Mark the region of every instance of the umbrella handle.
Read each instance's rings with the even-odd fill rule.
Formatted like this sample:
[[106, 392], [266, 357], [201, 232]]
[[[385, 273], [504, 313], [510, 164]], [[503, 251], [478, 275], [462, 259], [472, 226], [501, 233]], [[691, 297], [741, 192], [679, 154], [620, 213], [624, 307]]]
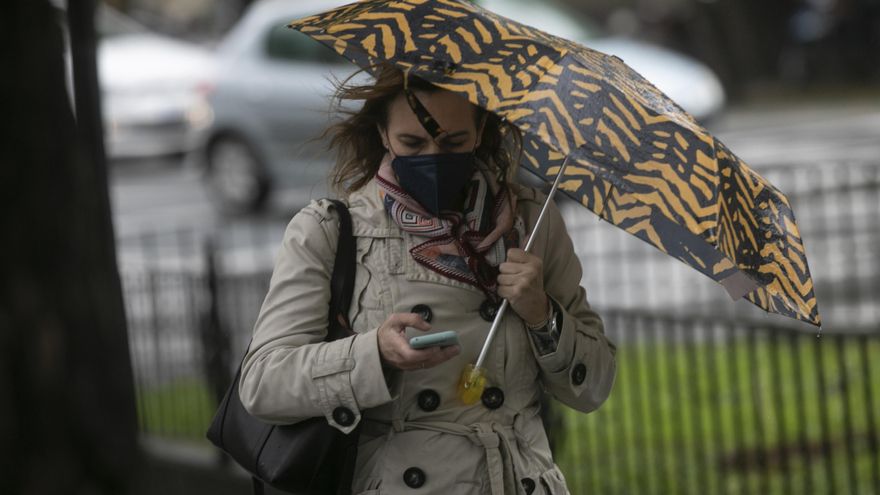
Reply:
[[[530, 251], [536, 237], [536, 234], [543, 222], [544, 218], [549, 206], [553, 199], [563, 176], [570, 157], [567, 155], [558, 172], [552, 187], [544, 204], [527, 242], [525, 249], [526, 253]], [[501, 320], [509, 305], [508, 300], [504, 299], [497, 312], [476, 363], [474, 368], [481, 369], [488, 352], [490, 346], [500, 325]]]

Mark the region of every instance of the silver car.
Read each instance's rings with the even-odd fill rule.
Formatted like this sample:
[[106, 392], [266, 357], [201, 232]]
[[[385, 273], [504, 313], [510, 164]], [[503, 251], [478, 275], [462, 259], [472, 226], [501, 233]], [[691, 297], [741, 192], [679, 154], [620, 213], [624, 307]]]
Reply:
[[199, 85], [209, 73], [213, 56], [211, 51], [197, 45], [152, 32], [108, 5], [99, 4], [96, 21], [100, 36], [97, 57], [105, 133], [105, 147], [110, 158], [139, 158], [181, 154], [187, 151], [187, 135], [192, 106], [198, 101]]
[[345, 77], [356, 69], [353, 65], [326, 48], [298, 32], [285, 27], [292, 19], [335, 7], [341, 2], [330, 0], [269, 0], [255, 3], [218, 46], [214, 75], [202, 105], [195, 110], [201, 117], [193, 127], [191, 136], [196, 142], [197, 153], [195, 163], [203, 168], [206, 180], [213, 197], [224, 210], [231, 212], [251, 211], [263, 207], [271, 192], [283, 189], [304, 199], [326, 196], [326, 179], [332, 157], [318, 138], [330, 121], [329, 100], [333, 90], [330, 76]]
[[[299, 198], [299, 203], [326, 195], [326, 179], [333, 157], [317, 138], [330, 121], [328, 99], [333, 90], [329, 75], [344, 77], [355, 71], [356, 67], [327, 48], [286, 26], [293, 19], [327, 10], [346, 2], [337, 0], [263, 0], [254, 4], [219, 46], [216, 70], [211, 89], [197, 114], [203, 116], [192, 132], [198, 148], [197, 162], [203, 167], [213, 195], [226, 211], [252, 211], [262, 207], [273, 191], [283, 188]], [[479, 2], [495, 12], [621, 57], [698, 118], [704, 118], [718, 111], [724, 103], [724, 94], [717, 79], [709, 69], [696, 61], [662, 48], [632, 40], [596, 38], [595, 31], [574, 20], [578, 16], [547, 3], [493, 0]]]

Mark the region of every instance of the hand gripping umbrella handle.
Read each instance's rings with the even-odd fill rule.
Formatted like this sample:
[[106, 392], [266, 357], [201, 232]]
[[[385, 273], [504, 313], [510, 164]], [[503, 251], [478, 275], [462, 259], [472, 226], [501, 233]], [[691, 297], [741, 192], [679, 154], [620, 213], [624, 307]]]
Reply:
[[[552, 187], [538, 217], [530, 235], [524, 250], [529, 253], [534, 242], [537, 233], [543, 221], [549, 205], [553, 199], [563, 176], [570, 157], [567, 156], [560, 167]], [[504, 299], [498, 309], [475, 366], [478, 370], [481, 368], [488, 352], [488, 350], [495, 336], [509, 304], [508, 300]]]

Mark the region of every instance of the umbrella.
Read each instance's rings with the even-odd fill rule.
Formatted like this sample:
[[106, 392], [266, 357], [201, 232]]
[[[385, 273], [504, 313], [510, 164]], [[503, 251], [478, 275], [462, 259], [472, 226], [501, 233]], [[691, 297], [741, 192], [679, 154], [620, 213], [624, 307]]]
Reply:
[[365, 0], [292, 22], [290, 26], [322, 43], [366, 70], [387, 64], [460, 95], [517, 126], [524, 133], [525, 167], [556, 184], [563, 192], [609, 222], [638, 237], [720, 283], [734, 299], [744, 297], [765, 310], [820, 326], [820, 319], [804, 248], [792, 209], [786, 196], [743, 162], [682, 109], [620, 59], [505, 18], [465, 0]]

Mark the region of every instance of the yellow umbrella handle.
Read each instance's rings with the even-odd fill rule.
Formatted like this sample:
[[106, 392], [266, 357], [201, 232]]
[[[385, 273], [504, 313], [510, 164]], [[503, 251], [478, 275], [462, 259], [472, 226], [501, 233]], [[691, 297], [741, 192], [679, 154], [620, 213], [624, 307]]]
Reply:
[[480, 400], [486, 383], [485, 371], [482, 367], [478, 368], [473, 364], [468, 364], [462, 372], [458, 387], [458, 394], [462, 402], [467, 405], [471, 405]]
[[[458, 389], [459, 397], [463, 403], [468, 405], [476, 403], [480, 399], [486, 384], [486, 373], [482, 365], [486, 357], [489, 347], [495, 336], [500, 325], [501, 320], [509, 304], [505, 298], [495, 315], [493, 323], [487, 336], [476, 364], [469, 364], [463, 369], [460, 379]], [[567, 156], [559, 169], [555, 180], [537, 220], [524, 250], [529, 253], [536, 237], [535, 235], [542, 223], [549, 205], [555, 195], [569, 159]]]

